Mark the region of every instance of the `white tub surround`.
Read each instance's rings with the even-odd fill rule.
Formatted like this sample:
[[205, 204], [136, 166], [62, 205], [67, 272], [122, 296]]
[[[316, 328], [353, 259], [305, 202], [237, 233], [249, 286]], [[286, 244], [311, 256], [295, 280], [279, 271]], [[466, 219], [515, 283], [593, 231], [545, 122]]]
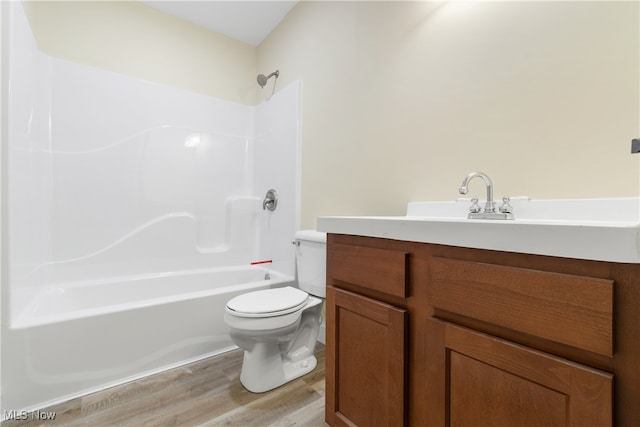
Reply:
[[[123, 381], [230, 349], [232, 344], [223, 321], [224, 303], [239, 292], [291, 284], [295, 273], [295, 252], [291, 242], [298, 227], [298, 175], [300, 82], [294, 82], [258, 106], [246, 106], [50, 57], [38, 51], [20, 1], [2, 4], [9, 18], [3, 21], [3, 86], [9, 89], [8, 107], [2, 126], [9, 136], [2, 151], [8, 153], [6, 191], [7, 228], [2, 230], [3, 248], [7, 248], [8, 259], [2, 304], [2, 409], [11, 410], [36, 409]], [[280, 203], [274, 212], [261, 209], [264, 196], [269, 188], [277, 189]], [[252, 268], [252, 261], [271, 260]]]
[[626, 263], [640, 263], [640, 197], [622, 198], [567, 200], [533, 200], [524, 197], [511, 199], [514, 210], [515, 220], [480, 220], [467, 218], [470, 201], [466, 199], [440, 202], [409, 202], [405, 216], [371, 217], [339, 216], [318, 218], [318, 230], [330, 233], [346, 234], [474, 248], [592, 260]]

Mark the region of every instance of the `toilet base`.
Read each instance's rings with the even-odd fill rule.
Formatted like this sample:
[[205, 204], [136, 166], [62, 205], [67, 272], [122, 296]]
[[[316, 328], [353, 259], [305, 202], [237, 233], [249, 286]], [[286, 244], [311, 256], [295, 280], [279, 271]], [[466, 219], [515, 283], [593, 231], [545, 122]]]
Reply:
[[258, 343], [252, 352], [245, 351], [243, 363], [240, 378], [242, 385], [251, 392], [256, 393], [263, 393], [274, 389], [306, 374], [314, 370], [317, 365], [317, 360], [315, 356], [311, 355], [300, 360], [293, 361], [283, 360], [282, 356], [277, 345], [271, 345], [268, 343]]

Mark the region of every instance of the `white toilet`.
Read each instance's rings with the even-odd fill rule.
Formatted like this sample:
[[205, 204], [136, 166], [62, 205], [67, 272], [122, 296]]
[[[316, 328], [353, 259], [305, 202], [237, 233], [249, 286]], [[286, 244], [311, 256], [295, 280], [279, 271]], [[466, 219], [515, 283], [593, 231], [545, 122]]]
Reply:
[[229, 327], [231, 340], [245, 352], [240, 379], [245, 388], [252, 392], [259, 393], [271, 390], [312, 371], [318, 365], [314, 353], [321, 322], [322, 305], [325, 297], [326, 265], [326, 234], [312, 230], [305, 230], [295, 233], [297, 273], [299, 288], [289, 286], [251, 292], [232, 298], [225, 307], [225, 323]]

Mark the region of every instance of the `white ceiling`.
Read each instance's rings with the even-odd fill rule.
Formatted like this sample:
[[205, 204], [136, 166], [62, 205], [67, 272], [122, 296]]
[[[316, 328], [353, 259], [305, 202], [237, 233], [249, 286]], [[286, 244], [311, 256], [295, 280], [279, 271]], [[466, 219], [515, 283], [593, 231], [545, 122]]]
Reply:
[[297, 4], [297, 0], [284, 0], [274, 1], [270, 0], [252, 1], [237, 0], [231, 1], [199, 0], [140, 0], [145, 4], [175, 16], [249, 44], [255, 46], [261, 43], [266, 37], [282, 20], [291, 9]]

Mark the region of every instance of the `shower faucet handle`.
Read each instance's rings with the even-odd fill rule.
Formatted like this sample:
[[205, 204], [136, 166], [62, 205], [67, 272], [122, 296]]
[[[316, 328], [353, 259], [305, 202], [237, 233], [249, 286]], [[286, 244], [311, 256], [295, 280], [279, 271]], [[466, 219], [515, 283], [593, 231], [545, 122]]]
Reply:
[[276, 191], [277, 190], [272, 189], [268, 190], [263, 201], [263, 210], [275, 211], [277, 207], [278, 200], [278, 196]]

